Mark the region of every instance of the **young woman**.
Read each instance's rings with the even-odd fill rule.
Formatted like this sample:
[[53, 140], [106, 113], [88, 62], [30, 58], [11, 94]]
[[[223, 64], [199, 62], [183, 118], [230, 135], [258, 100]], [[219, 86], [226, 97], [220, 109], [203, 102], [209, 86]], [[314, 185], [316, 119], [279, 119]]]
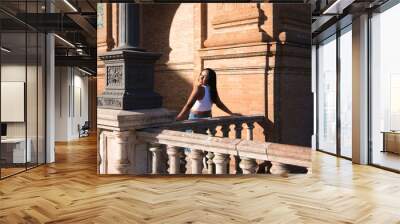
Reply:
[[232, 113], [224, 104], [219, 98], [218, 93], [216, 86], [216, 75], [215, 71], [209, 68], [205, 68], [200, 74], [194, 84], [192, 92], [188, 100], [185, 105], [177, 116], [175, 120], [184, 120], [189, 112], [190, 110], [189, 120], [193, 119], [206, 118], [212, 116], [211, 109], [214, 102], [218, 108], [219, 108], [230, 115], [239, 115], [241, 114]]

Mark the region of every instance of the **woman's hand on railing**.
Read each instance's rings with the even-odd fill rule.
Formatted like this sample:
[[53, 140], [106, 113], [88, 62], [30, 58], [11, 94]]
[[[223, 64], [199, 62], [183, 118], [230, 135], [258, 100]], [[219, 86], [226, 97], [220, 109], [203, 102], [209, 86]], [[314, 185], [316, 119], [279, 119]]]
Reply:
[[181, 121], [185, 120], [185, 117], [182, 115], [180, 114], [176, 116], [175, 120], [177, 121]]
[[234, 116], [244, 116], [240, 113], [232, 113], [229, 115]]

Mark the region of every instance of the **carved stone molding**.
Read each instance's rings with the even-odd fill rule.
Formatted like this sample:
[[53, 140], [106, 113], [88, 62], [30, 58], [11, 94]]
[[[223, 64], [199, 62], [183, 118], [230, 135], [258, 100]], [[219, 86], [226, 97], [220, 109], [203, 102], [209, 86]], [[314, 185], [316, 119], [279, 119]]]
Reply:
[[108, 87], [123, 87], [123, 67], [122, 65], [119, 65], [115, 66], [107, 66], [106, 69], [106, 78], [107, 76], [106, 85]]
[[257, 7], [257, 3], [249, 3], [245, 4], [235, 3], [219, 3], [215, 5], [210, 5], [207, 7], [215, 7], [213, 15], [208, 16], [212, 18], [211, 23], [213, 30], [210, 35], [204, 43], [204, 47], [212, 47], [250, 43], [263, 42], [268, 39], [260, 26], [266, 17], [261, 10]]

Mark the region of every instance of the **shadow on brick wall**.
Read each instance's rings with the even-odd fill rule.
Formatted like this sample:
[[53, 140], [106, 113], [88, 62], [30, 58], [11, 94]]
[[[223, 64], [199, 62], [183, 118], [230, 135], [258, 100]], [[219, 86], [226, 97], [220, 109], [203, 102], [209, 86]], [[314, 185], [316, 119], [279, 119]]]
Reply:
[[[163, 107], [179, 112], [189, 96], [192, 89], [193, 72], [184, 68], [178, 63], [171, 63], [170, 58], [171, 50], [172, 52], [171, 41], [171, 29], [174, 18], [181, 4], [150, 4], [148, 5], [143, 5], [143, 18], [147, 18], [143, 22], [143, 46], [149, 51], [158, 52], [162, 53], [161, 58], [157, 61], [155, 71], [155, 91], [163, 97]], [[182, 39], [186, 34], [184, 28], [182, 31]]]

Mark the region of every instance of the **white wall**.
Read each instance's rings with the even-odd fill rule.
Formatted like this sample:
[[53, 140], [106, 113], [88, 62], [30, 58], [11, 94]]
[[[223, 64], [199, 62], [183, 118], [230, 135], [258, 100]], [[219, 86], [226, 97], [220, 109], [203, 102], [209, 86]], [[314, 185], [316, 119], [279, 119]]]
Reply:
[[82, 75], [84, 74], [77, 69], [70, 67], [56, 67], [56, 75], [55, 108], [56, 131], [55, 140], [58, 141], [67, 141], [79, 138], [78, 125], [82, 126], [88, 119], [88, 78]]
[[314, 113], [313, 122], [313, 133], [311, 143], [312, 141], [312, 149], [316, 150], [316, 136], [317, 118], [316, 120], [317, 114], [316, 115], [317, 110], [316, 105], [317, 105], [316, 96], [317, 92], [316, 81], [316, 77], [317, 73], [316, 68], [317, 70], [316, 63], [316, 56], [317, 52], [316, 47], [314, 44], [312, 47], [312, 84], [313, 102], [313, 115]]
[[71, 133], [72, 138], [78, 138], [79, 136], [78, 129], [78, 125], [82, 126], [86, 120], [88, 122], [88, 79], [86, 76], [82, 76], [82, 74], [79, 70], [75, 69], [74, 71], [73, 90], [73, 96], [71, 96], [73, 108], [71, 108], [72, 113], [71, 128], [72, 126]]
[[[1, 67], [1, 82], [22, 82], [26, 83], [25, 77], [27, 70], [29, 75], [34, 72], [36, 75], [36, 67], [27, 65], [23, 64], [14, 63], [12, 64], [3, 64]], [[25, 137], [25, 130], [26, 122], [7, 122], [7, 137]], [[29, 123], [28, 126], [28, 138], [31, 133], [33, 133], [29, 130], [36, 130], [36, 120], [37, 118], [36, 113], [32, 113], [27, 107], [27, 119]], [[27, 88], [27, 106], [34, 101], [34, 105], [29, 105], [36, 107], [36, 88], [32, 89], [33, 88]], [[30, 80], [30, 77], [28, 77], [29, 85], [36, 85], [36, 80]], [[1, 110], [8, 110], [8, 108], [1, 108]], [[24, 108], [21, 109], [24, 110]]]
[[69, 110], [68, 112], [69, 105], [68, 101], [69, 101], [68, 91], [70, 80], [68, 71], [69, 71], [67, 67], [56, 67], [55, 70], [55, 141], [68, 141], [68, 128]]

